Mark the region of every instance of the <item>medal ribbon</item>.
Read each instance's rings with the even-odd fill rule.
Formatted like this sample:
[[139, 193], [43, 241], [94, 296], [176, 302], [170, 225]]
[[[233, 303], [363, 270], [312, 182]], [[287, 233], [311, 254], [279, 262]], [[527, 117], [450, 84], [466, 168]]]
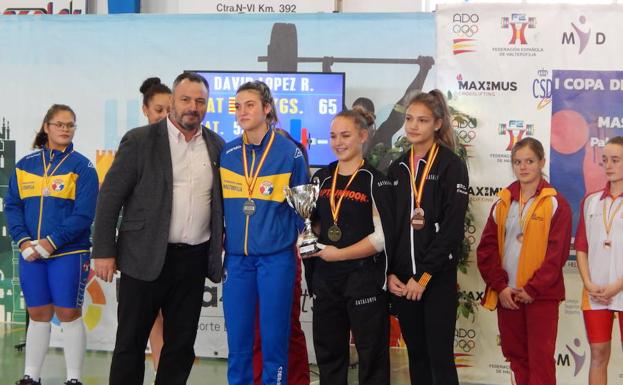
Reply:
[[[248, 199], [251, 199], [253, 191], [257, 182], [258, 177], [261, 169], [272, 146], [276, 134], [274, 130], [272, 130], [271, 136], [258, 165], [254, 173], [251, 169], [252, 176], [250, 176], [248, 162], [247, 163], [246, 147], [244, 137], [243, 140], [243, 146], [242, 150], [243, 158], [243, 167], [245, 180], [248, 190]], [[250, 166], [253, 168], [253, 165]]]
[[619, 203], [613, 213], [612, 211], [612, 207], [616, 198], [613, 198], [612, 202], [609, 207], [608, 211], [611, 215], [607, 215], [606, 210], [606, 199], [604, 199], [603, 206], [603, 214], [602, 218], [606, 233], [606, 236], [608, 240], [610, 239], [609, 235], [612, 228], [613, 222], [616, 215], [619, 211], [623, 205], [623, 198]]
[[52, 150], [50, 150], [50, 164], [47, 164], [46, 160], [45, 159], [44, 151], [42, 151], [42, 160], [44, 173], [43, 176], [43, 187], [41, 188], [46, 188], [48, 184], [48, 178], [54, 175], [54, 174], [65, 160], [73, 153], [73, 150], [62, 159], [49, 175], [48, 176], [48, 172], [52, 164], [53, 157], [52, 154]]
[[346, 192], [353, 181], [359, 170], [364, 164], [363, 158], [356, 171], [352, 174], [349, 180], [343, 190], [342, 194], [338, 200], [337, 205], [335, 201], [336, 184], [338, 173], [339, 167], [337, 164], [334, 172], [331, 187], [329, 201], [334, 224], [338, 224], [337, 223], [342, 202]]
[[524, 213], [525, 205], [528, 201], [529, 199], [525, 201], [524, 202], [523, 193], [520, 189], [519, 206], [519, 220], [520, 224], [521, 234], [524, 234], [526, 229], [527, 223], [525, 219]]
[[438, 153], [439, 148], [437, 143], [433, 143], [433, 145], [429, 151], [430, 155], [422, 174], [419, 185], [419, 190], [416, 186], [416, 173], [415, 162], [414, 145], [411, 146], [410, 167], [410, 177], [412, 189], [414, 195], [417, 209], [421, 207], [421, 202], [423, 195], [424, 185]]

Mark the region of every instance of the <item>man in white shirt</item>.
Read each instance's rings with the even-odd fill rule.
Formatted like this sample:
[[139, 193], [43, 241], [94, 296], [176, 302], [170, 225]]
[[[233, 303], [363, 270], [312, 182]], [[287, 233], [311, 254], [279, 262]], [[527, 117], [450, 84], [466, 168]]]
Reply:
[[[130, 130], [122, 139], [114, 161], [101, 187], [97, 208], [92, 252], [97, 276], [106, 281], [111, 282], [116, 268], [121, 271], [118, 312], [118, 327], [110, 374], [110, 385], [138, 385], [143, 383], [145, 346], [156, 315], [162, 309], [164, 324], [164, 344], [156, 377], [156, 384], [186, 384], [195, 356], [193, 349], [203, 296], [205, 277], [219, 283], [222, 275], [222, 244], [223, 218], [222, 199], [218, 167], [223, 140], [215, 133], [201, 126], [207, 107], [209, 87], [206, 79], [194, 73], [183, 73], [173, 82], [172, 109], [168, 117], [157, 123]], [[117, 217], [122, 210], [123, 217], [116, 237]]]

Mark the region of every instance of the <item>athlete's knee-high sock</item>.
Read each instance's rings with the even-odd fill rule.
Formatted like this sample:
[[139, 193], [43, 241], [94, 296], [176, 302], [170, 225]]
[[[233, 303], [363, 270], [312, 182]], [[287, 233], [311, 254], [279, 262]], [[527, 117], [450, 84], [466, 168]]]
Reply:
[[40, 380], [41, 369], [49, 347], [51, 328], [50, 322], [41, 322], [30, 319], [29, 322], [26, 339], [25, 354], [25, 370], [24, 374], [29, 376], [36, 381]]
[[63, 333], [64, 347], [64, 352], [67, 374], [67, 380], [74, 379], [80, 380], [81, 377], [83, 364], [86, 347], [86, 334], [82, 318], [80, 317], [73, 321], [61, 323]]

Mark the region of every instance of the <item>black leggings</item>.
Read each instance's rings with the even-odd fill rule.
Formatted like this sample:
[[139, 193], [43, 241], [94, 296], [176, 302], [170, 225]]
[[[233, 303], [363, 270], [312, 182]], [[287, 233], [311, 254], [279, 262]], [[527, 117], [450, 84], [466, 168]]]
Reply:
[[391, 296], [408, 351], [410, 379], [412, 385], [458, 385], [458, 377], [455, 365], [453, 352], [456, 318], [457, 296], [457, 271], [453, 269], [436, 273], [429, 282], [420, 301], [407, 300], [403, 297]]

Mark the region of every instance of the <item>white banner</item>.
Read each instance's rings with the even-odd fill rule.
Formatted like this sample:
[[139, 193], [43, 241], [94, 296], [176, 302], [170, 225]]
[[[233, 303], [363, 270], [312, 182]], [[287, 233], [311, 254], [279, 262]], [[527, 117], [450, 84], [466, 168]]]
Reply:
[[218, 1], [210, 0], [184, 0], [179, 2], [179, 12], [182, 13], [316, 13], [321, 12], [330, 13], [335, 10], [335, 0], [249, 0], [244, 2], [235, 0], [222, 0]]
[[[518, 140], [529, 135], [539, 139], [546, 149], [547, 173], [554, 184], [569, 201], [576, 215], [581, 197], [567, 194], [560, 180], [570, 177], [557, 171], [559, 162], [576, 162], [574, 156], [561, 157], [550, 150], [552, 111], [552, 70], [616, 70], [623, 67], [623, 54], [619, 49], [623, 44], [619, 29], [623, 7], [616, 5], [593, 6], [503, 4], [464, 4], [437, 7], [437, 62], [441, 64], [437, 72], [438, 89], [449, 92], [451, 106], [475, 119], [455, 122], [455, 127], [469, 153], [470, 195], [475, 222], [472, 244], [474, 250], [497, 191], [513, 180], [510, 161], [510, 148]], [[558, 384], [587, 384], [590, 357], [590, 351], [584, 327], [580, 305], [582, 283], [576, 268], [575, 257], [571, 256], [564, 270], [567, 300], [561, 304], [556, 356]], [[493, 384], [511, 383], [509, 367], [501, 353], [496, 314], [480, 308], [473, 323], [461, 318], [457, 326], [456, 353], [463, 347], [466, 364], [459, 371], [462, 381]], [[475, 265], [475, 256], [471, 255], [472, 267], [467, 276], [459, 274], [461, 288], [476, 300], [481, 298], [484, 285]], [[612, 383], [620, 383], [623, 373], [618, 328], [615, 326], [609, 377]], [[587, 143], [575, 143], [576, 134], [562, 132], [571, 142], [564, 149], [574, 146], [583, 149]], [[590, 92], [590, 85], [580, 79], [576, 85]], [[582, 170], [582, 158], [576, 166]], [[581, 179], [568, 182], [582, 184]]]

